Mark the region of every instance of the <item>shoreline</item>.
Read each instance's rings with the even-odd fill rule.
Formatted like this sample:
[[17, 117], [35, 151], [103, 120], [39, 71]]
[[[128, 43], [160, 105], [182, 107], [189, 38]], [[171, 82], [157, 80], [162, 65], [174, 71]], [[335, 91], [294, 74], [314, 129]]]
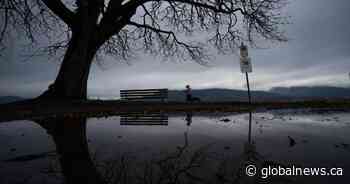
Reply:
[[131, 101], [103, 100], [71, 101], [42, 101], [28, 100], [13, 103], [0, 105], [0, 122], [38, 118], [75, 117], [104, 117], [116, 115], [116, 116], [130, 112], [142, 112], [146, 113], [151, 112], [179, 113], [194, 112], [206, 113], [221, 112], [236, 112], [259, 111], [266, 111], [280, 109], [318, 109], [327, 111], [328, 110], [350, 110], [350, 101], [335, 101], [315, 100], [292, 102], [255, 102], [251, 104], [247, 102], [196, 102], [192, 103], [184, 102], [153, 102]]

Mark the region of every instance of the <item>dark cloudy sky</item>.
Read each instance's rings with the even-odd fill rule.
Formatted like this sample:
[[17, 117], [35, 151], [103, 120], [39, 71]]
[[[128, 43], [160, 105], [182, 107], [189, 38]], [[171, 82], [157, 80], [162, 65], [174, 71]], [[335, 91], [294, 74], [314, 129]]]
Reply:
[[[350, 25], [349, 21], [350, 15], [350, 0], [291, 0], [285, 11], [287, 16], [291, 16], [290, 23], [285, 28], [289, 42], [272, 45], [265, 49], [255, 49], [250, 51], [253, 64], [253, 71], [251, 75], [252, 89], [257, 90], [267, 90], [272, 87], [279, 86], [312, 86], [317, 85], [350, 86], [350, 80], [348, 74], [350, 70]], [[194, 88], [227, 88], [244, 89], [244, 76], [240, 73], [238, 59], [236, 55], [215, 56], [209, 67], [204, 67], [192, 62], [185, 62], [179, 63], [162, 61], [162, 59], [139, 55], [139, 57], [131, 61], [129, 65], [108, 59], [102, 67], [94, 66], [91, 71], [88, 90], [90, 96], [110, 97], [118, 96], [120, 89], [144, 88], [160, 88], [181, 89], [188, 83]], [[58, 70], [59, 62], [47, 62], [45, 58], [37, 58], [24, 62], [19, 58], [20, 50], [14, 41], [12, 47], [0, 63], [0, 96], [7, 95], [15, 95], [27, 97], [32, 97], [38, 95], [54, 80]]]

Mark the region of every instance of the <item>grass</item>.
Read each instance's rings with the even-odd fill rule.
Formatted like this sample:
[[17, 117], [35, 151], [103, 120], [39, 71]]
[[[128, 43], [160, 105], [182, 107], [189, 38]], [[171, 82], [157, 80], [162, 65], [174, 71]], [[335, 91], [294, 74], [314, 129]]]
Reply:
[[78, 116], [89, 117], [102, 117], [121, 114], [131, 112], [159, 112], [174, 113], [197, 112], [203, 112], [207, 113], [218, 112], [242, 112], [252, 110], [290, 109], [297, 108], [337, 109], [345, 110], [350, 109], [350, 101], [340, 100], [320, 100], [298, 101], [286, 101], [264, 102], [258, 102], [250, 104], [246, 102], [201, 102], [197, 103], [175, 102], [158, 102], [130, 101], [108, 100], [88, 100], [86, 101], [36, 101], [16, 102], [16, 103], [0, 105], [0, 122], [23, 119], [29, 119], [53, 117], [59, 116], [62, 117], [74, 117]]

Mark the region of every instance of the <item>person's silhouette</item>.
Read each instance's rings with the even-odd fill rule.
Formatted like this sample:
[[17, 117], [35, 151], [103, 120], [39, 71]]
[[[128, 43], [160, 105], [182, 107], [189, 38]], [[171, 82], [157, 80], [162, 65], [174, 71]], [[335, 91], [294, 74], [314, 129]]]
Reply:
[[192, 90], [190, 86], [191, 85], [186, 85], [186, 92], [185, 90], [186, 94], [186, 100], [187, 102], [191, 102], [192, 100]]

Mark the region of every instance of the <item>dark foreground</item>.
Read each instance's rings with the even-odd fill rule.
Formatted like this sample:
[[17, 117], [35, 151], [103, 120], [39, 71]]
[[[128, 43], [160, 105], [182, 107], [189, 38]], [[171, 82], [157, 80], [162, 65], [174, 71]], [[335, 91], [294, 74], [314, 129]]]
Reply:
[[[0, 184], [22, 183], [26, 184], [49, 183], [65, 183], [74, 184], [78, 183], [95, 184], [115, 183], [124, 184], [149, 184], [153, 183], [164, 184], [212, 184], [289, 183], [324, 184], [329, 183], [346, 184], [350, 179], [350, 161], [349, 157], [350, 149], [350, 112], [322, 110], [314, 111], [302, 109], [291, 109], [287, 110], [271, 110], [264, 112], [243, 113], [221, 112], [206, 113], [194, 111], [170, 113], [164, 111], [156, 113], [131, 113], [118, 116], [94, 117], [84, 117], [84, 114], [74, 116], [30, 118], [26, 120], [20, 120], [0, 123]], [[325, 169], [325, 173], [312, 174], [308, 171], [296, 175], [292, 172], [276, 175], [276, 171], [278, 167], [286, 169], [296, 168], [305, 169]], [[252, 165], [257, 168], [255, 176], [247, 175], [247, 168]], [[181, 104], [187, 108], [195, 107]]]

